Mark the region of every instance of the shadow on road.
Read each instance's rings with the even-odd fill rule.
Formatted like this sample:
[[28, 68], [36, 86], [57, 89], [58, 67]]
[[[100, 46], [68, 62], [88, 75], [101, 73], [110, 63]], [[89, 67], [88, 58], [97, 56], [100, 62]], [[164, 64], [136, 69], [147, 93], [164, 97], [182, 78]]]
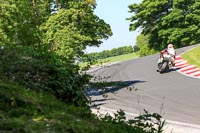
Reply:
[[134, 87], [135, 84], [147, 82], [145, 81], [138, 80], [135, 80], [131, 81], [118, 81], [104, 82], [106, 81], [102, 82], [97, 82], [93, 83], [86, 89], [85, 94], [88, 96], [95, 96], [104, 95], [108, 93], [117, 93], [117, 91], [123, 88], [127, 88], [129, 90], [136, 90], [138, 89]]
[[167, 71], [160, 73], [162, 74], [169, 73], [175, 71], [177, 71], [181, 68], [176, 67], [178, 68], [170, 68], [169, 70], [165, 70]]
[[90, 85], [92, 86], [88, 87], [87, 91], [85, 92], [86, 96], [90, 97], [95, 96], [101, 96], [103, 97], [99, 97], [96, 99], [90, 99], [91, 105], [89, 106], [96, 108], [101, 106], [102, 105], [106, 104], [106, 102], [104, 101], [111, 100], [116, 100], [114, 99], [108, 98], [108, 93], [117, 93], [117, 91], [123, 88], [125, 88], [130, 91], [137, 91], [138, 89], [134, 87], [135, 84], [147, 82], [145, 81], [138, 80], [135, 80], [131, 81], [120, 81], [104, 82], [96, 82]]

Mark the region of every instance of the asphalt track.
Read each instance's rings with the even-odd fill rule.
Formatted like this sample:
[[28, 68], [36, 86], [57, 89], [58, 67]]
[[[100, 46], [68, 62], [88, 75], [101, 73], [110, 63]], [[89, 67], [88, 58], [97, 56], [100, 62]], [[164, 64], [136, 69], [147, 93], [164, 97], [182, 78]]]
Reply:
[[[126, 87], [114, 87], [107, 92], [99, 93], [91, 93], [91, 98], [99, 108], [100, 107], [112, 110], [117, 110], [121, 109], [128, 113], [133, 114], [139, 114], [143, 112], [143, 109], [145, 109], [152, 113], [156, 112], [162, 115], [164, 119], [171, 121], [183, 123], [187, 123], [196, 125], [200, 127], [200, 79], [188, 77], [177, 72], [176, 69], [172, 69], [170, 72], [162, 74], [156, 72], [156, 65], [159, 55], [155, 54], [156, 55], [147, 56], [140, 58], [113, 64], [102, 67], [92, 69], [88, 72], [93, 75], [104, 77], [111, 76], [106, 81], [113, 81], [118, 83], [122, 83], [126, 85]], [[200, 45], [200, 44], [196, 45], [190, 46], [176, 50], [178, 55], [185, 52], [195, 47]], [[136, 90], [128, 91], [127, 87], [133, 86]], [[106, 98], [102, 97], [103, 94], [107, 94], [109, 96]]]

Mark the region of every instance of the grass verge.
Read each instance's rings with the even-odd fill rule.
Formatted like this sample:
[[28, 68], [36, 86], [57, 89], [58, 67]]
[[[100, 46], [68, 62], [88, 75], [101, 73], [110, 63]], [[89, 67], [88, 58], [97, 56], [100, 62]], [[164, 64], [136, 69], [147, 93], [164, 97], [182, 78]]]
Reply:
[[112, 57], [107, 58], [102, 60], [104, 62], [105, 61], [107, 63], [119, 62], [133, 59], [139, 57], [135, 54], [137, 53], [129, 53], [131, 54], [126, 54], [118, 56]]
[[[94, 65], [108, 64], [109, 63], [120, 62], [133, 59], [135, 58], [139, 58], [138, 57], [136, 53], [129, 53], [131, 54], [126, 54], [117, 56], [111, 57], [104, 59], [98, 60], [97, 64]], [[82, 67], [86, 66], [87, 63], [85, 63], [87, 62], [83, 63], [78, 64]]]
[[187, 60], [188, 62], [189, 63], [194, 65], [198, 67], [199, 69], [200, 67], [200, 59], [199, 61], [200, 55], [200, 46], [198, 47], [193, 49], [187, 52], [182, 55], [183, 59]]

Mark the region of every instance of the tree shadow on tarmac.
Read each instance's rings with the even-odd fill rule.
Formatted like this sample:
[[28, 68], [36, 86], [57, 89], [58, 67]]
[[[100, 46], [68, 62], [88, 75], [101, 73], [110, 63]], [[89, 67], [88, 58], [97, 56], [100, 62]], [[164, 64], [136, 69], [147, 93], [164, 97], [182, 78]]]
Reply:
[[120, 81], [104, 82], [96, 82], [91, 84], [88, 88], [86, 93], [85, 93], [88, 97], [97, 96], [102, 96], [102, 98], [98, 97], [98, 99], [90, 99], [91, 104], [92, 105], [90, 106], [95, 108], [100, 106], [106, 103], [104, 101], [110, 100], [114, 100], [115, 99], [108, 98], [108, 93], [117, 93], [117, 91], [123, 88], [125, 88], [129, 91], [137, 91], [138, 89], [133, 86], [136, 84], [145, 82], [147, 81], [135, 80], [133, 81]]
[[95, 96], [104, 95], [108, 93], [115, 93], [119, 90], [123, 88], [127, 88], [129, 90], [136, 90], [138, 89], [133, 86], [136, 84], [145, 82], [147, 81], [136, 80], [132, 80], [134, 81], [116, 81], [104, 82], [106, 81], [102, 82], [94, 82], [89, 85], [85, 92], [86, 95], [89, 96]]

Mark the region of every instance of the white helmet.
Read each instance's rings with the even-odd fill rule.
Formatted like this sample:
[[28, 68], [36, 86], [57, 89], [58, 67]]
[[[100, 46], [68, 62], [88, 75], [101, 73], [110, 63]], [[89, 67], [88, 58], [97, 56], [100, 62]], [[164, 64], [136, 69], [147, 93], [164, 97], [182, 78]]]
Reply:
[[173, 44], [168, 44], [168, 48], [173, 48]]

